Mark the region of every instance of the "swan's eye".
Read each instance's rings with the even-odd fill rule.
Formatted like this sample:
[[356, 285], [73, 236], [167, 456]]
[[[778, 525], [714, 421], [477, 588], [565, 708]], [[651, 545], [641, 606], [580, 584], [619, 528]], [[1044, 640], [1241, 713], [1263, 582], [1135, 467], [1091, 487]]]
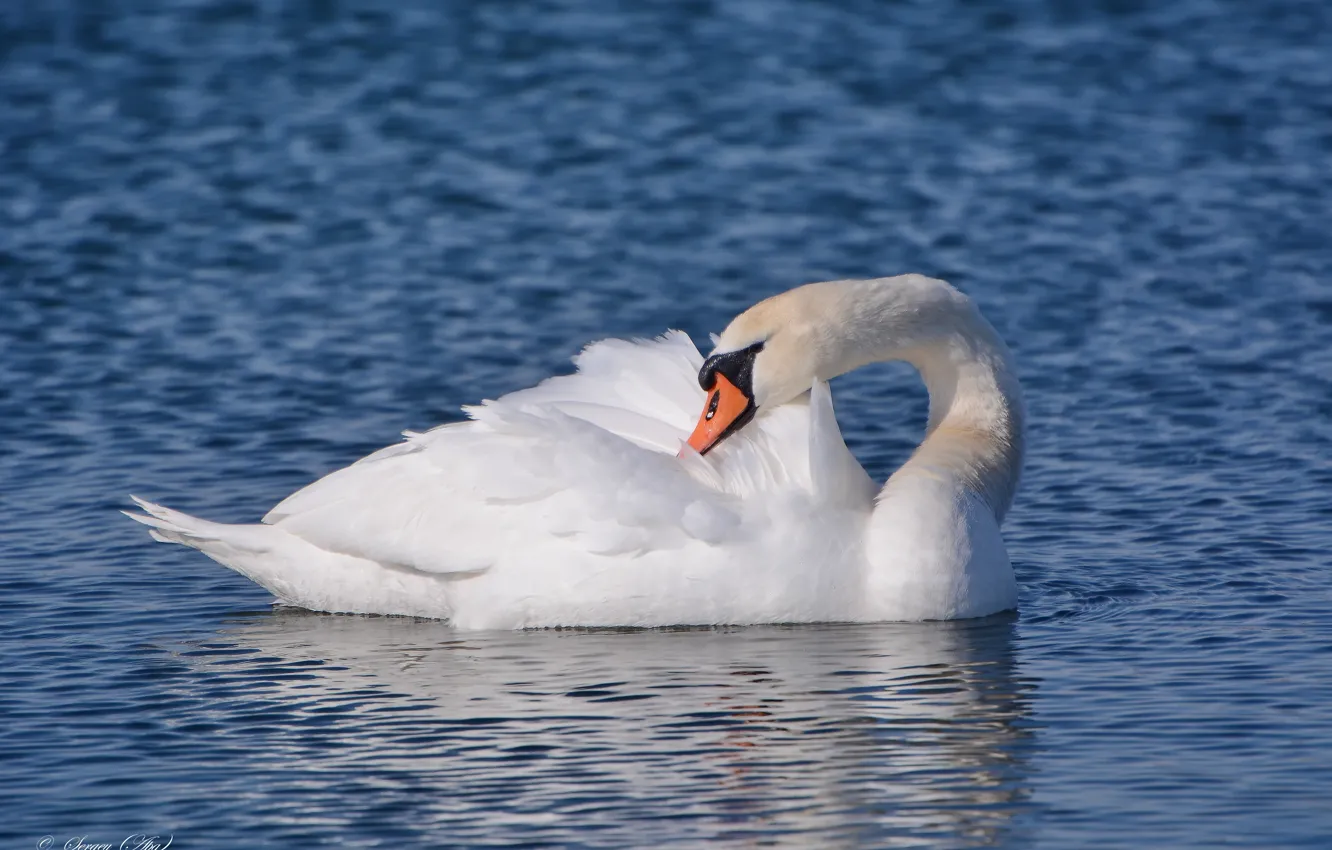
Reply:
[[714, 418], [720, 401], [721, 396], [721, 392], [717, 392], [712, 395], [711, 400], [705, 414], [705, 419], [710, 421]]

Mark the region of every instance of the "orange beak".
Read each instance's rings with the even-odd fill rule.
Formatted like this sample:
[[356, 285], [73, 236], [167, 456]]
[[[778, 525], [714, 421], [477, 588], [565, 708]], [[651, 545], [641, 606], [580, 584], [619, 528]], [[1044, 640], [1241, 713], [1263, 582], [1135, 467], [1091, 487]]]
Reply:
[[706, 406], [693, 432], [687, 441], [690, 446], [701, 454], [706, 453], [728, 434], [732, 425], [752, 410], [752, 400], [724, 375], [718, 372]]

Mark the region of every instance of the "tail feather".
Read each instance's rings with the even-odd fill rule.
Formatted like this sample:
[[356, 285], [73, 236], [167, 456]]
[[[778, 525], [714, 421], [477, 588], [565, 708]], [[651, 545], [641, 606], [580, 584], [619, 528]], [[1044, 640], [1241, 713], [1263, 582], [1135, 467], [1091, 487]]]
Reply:
[[121, 512], [147, 527], [153, 540], [189, 546], [256, 582], [287, 604], [319, 610], [359, 613], [401, 614], [432, 617], [448, 616], [449, 605], [444, 583], [438, 576], [385, 567], [368, 560], [324, 550], [271, 524], [227, 524], [208, 521], [132, 496], [130, 497], [144, 513]]
[[240, 525], [211, 522], [132, 496], [129, 497], [148, 515], [122, 511], [127, 517], [150, 527], [150, 534], [156, 541], [177, 543], [195, 548], [215, 558], [238, 553], [259, 554], [272, 549], [271, 527], [259, 525]]

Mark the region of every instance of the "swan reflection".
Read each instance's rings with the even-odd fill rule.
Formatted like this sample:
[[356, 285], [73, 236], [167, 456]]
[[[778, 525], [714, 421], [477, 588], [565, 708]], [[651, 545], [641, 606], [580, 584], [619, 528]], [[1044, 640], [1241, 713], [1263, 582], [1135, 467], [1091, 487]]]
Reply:
[[[743, 844], [801, 832], [821, 846], [986, 845], [1013, 838], [1014, 815], [1029, 809], [1030, 702], [1034, 683], [1018, 673], [1011, 617], [949, 623], [770, 627], [705, 630], [496, 632], [463, 634], [431, 621], [321, 615], [281, 610], [243, 618], [206, 644], [185, 652], [196, 674], [240, 679], [253, 700], [263, 704], [274, 759], [295, 760], [327, 781], [372, 774], [377, 794], [410, 797], [412, 810], [460, 842], [518, 830], [529, 839], [570, 840], [588, 828], [603, 836], [643, 837], [644, 822], [667, 843], [708, 838]], [[284, 818], [324, 817], [293, 802]]]

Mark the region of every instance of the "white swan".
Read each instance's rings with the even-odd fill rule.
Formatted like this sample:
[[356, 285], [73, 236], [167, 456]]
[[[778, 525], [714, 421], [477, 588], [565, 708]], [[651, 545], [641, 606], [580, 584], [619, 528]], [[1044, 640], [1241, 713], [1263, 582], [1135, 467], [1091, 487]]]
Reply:
[[[706, 360], [683, 333], [671, 332], [654, 341], [603, 341], [576, 357], [578, 372], [466, 409], [472, 419], [421, 432], [331, 474], [282, 501], [258, 525], [219, 525], [136, 499], [155, 539], [189, 545], [255, 581], [289, 604], [318, 610], [449, 618], [459, 629], [947, 619], [980, 616], [1015, 607], [1018, 589], [998, 527], [1015, 492], [1022, 459], [1024, 410], [1010, 352], [967, 297], [941, 280], [911, 276], [810, 284], [767, 299], [733, 319]], [[904, 360], [918, 368], [931, 395], [926, 439], [879, 492], [844, 444], [825, 381], [874, 361]]]

